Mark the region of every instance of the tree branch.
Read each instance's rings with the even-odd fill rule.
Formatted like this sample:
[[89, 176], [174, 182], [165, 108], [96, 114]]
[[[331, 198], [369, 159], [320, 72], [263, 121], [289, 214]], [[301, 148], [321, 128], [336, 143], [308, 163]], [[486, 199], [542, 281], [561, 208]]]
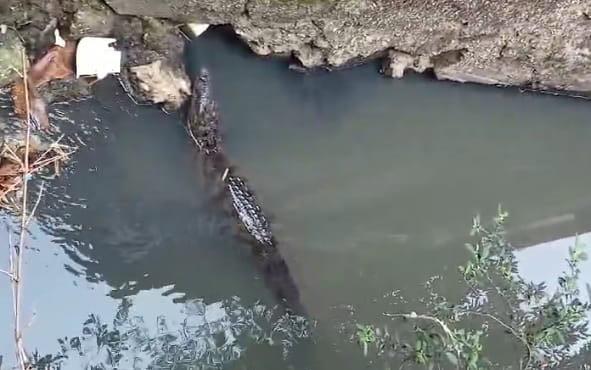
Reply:
[[528, 369], [531, 363], [532, 355], [533, 352], [531, 346], [525, 338], [511, 326], [492, 314], [466, 310], [462, 310], [460, 312], [465, 313], [463, 314], [478, 316], [490, 319], [494, 321], [502, 327], [509, 331], [511, 334], [521, 342], [522, 342], [527, 351], [527, 360], [525, 364], [520, 366], [521, 369]]
[[[414, 312], [410, 313], [403, 313], [397, 314], [383, 313], [384, 316], [392, 318], [401, 318], [414, 320], [418, 320], [429, 321], [434, 323], [441, 327], [444, 332], [452, 343], [452, 347], [456, 353], [457, 358], [459, 359], [461, 358], [461, 354], [460, 350], [456, 344], [456, 337], [452, 331], [445, 322], [435, 317], [427, 315], [417, 314]], [[458, 369], [460, 368], [458, 364]]]
[[5, 270], [0, 269], [0, 273], [5, 275], [12, 280], [13, 279], [14, 279], [13, 275], [9, 272]]

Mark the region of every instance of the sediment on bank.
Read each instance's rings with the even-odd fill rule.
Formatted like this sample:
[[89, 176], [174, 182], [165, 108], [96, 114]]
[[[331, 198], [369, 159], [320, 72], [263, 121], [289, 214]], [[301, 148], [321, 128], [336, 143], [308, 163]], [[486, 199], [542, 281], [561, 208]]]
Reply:
[[[158, 0], [9, 0], [0, 8], [0, 23], [15, 27], [23, 37], [33, 59], [51, 42], [52, 28], [59, 27], [67, 38], [74, 39], [90, 35], [116, 37], [126, 56], [120, 78], [138, 102], [161, 102], [171, 109], [178, 108], [188, 95], [188, 80], [182, 61], [183, 40], [178, 26], [187, 22], [230, 25], [255, 53], [262, 55], [290, 55], [305, 68], [321, 67], [336, 68], [377, 58], [382, 58], [384, 75], [401, 78], [407, 70], [432, 71], [437, 78], [465, 82], [519, 86], [542, 90], [591, 92], [591, 3], [585, 0], [546, 0], [526, 2], [514, 0], [504, 2], [444, 0], [426, 2], [414, 0], [174, 0], [163, 2]], [[173, 75], [174, 86], [161, 83]], [[153, 71], [163, 69], [163, 75], [155, 77]]]

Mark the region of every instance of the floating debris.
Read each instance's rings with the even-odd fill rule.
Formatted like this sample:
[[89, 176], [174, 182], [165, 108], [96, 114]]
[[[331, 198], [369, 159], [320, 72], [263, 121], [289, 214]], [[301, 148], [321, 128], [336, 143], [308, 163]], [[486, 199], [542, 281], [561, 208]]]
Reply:
[[25, 123], [27, 119], [27, 114], [26, 103], [28, 98], [30, 107], [29, 116], [32, 125], [34, 129], [48, 129], [50, 126], [49, 120], [47, 112], [46, 104], [40, 96], [37, 89], [34, 84], [30, 82], [26, 85], [23, 78], [21, 78], [14, 83], [11, 88], [11, 95], [16, 116], [20, 118]]
[[94, 76], [99, 80], [104, 78], [110, 74], [120, 73], [121, 67], [121, 51], [116, 50], [112, 45], [117, 41], [113, 38], [95, 37], [84, 37], [79, 41], [76, 53], [76, 69], [77, 77], [86, 76]]
[[30, 106], [29, 114], [31, 121], [36, 129], [48, 129], [50, 125], [45, 101], [41, 97], [38, 91], [38, 88], [54, 80], [73, 78], [75, 74], [75, 65], [76, 43], [71, 41], [66, 41], [64, 47], [57, 45], [53, 45], [44, 56], [43, 56], [32, 65], [28, 74], [26, 84], [23, 75], [11, 86], [11, 93], [15, 114], [25, 122], [27, 119], [27, 111], [26, 106], [28, 98]]
[[66, 47], [66, 42], [62, 37], [59, 31], [60, 30], [56, 28], [54, 32], [55, 44], [56, 45], [63, 47]]
[[48, 50], [46, 54], [33, 64], [29, 72], [29, 77], [32, 83], [37, 88], [53, 80], [72, 78], [75, 76], [75, 65], [77, 45], [76, 42], [70, 41], [66, 41], [64, 47], [58, 45], [54, 45]]
[[[17, 211], [21, 204], [20, 200], [23, 177], [25, 170], [25, 160], [26, 150], [21, 140], [15, 140], [12, 142], [5, 142], [0, 153], [0, 208], [7, 209], [11, 211]], [[53, 168], [54, 175], [59, 175], [61, 168], [75, 150], [73, 147], [61, 143], [61, 138], [48, 145], [41, 143], [33, 137], [31, 137], [28, 156], [28, 174], [33, 175], [47, 169]]]
[[202, 34], [208, 29], [210, 25], [208, 24], [193, 23], [189, 23], [185, 25], [187, 26], [186, 27], [190, 36], [194, 38], [198, 37]]

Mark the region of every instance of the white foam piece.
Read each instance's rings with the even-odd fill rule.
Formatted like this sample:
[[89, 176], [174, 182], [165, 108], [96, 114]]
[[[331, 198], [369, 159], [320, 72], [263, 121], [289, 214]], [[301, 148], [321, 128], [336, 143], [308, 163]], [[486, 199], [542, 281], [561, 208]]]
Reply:
[[105, 78], [108, 74], [119, 73], [121, 68], [121, 52], [110, 46], [117, 40], [113, 38], [95, 37], [84, 37], [79, 41], [76, 53], [76, 69], [77, 77], [84, 76], [95, 76], [99, 79]]
[[55, 45], [62, 46], [60, 47], [64, 47], [66, 46], [66, 42], [65, 41], [62, 37], [58, 29], [56, 28], [54, 32], [55, 41]]
[[206, 31], [210, 25], [208, 24], [193, 23], [189, 23], [185, 26], [191, 31], [191, 35], [196, 38]]

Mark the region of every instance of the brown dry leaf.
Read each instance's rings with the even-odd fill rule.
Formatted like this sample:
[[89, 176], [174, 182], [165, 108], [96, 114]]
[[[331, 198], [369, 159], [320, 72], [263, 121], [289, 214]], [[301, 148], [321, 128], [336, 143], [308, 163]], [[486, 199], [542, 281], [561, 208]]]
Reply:
[[0, 192], [0, 203], [3, 201], [7, 194], [14, 190], [16, 190], [17, 187], [21, 181], [21, 177], [19, 176], [13, 176], [9, 177], [6, 177], [1, 179], [0, 184], [0, 188], [3, 188]]
[[[30, 104], [30, 118], [44, 130], [50, 127], [45, 101], [39, 96], [37, 88], [55, 79], [65, 79], [75, 76], [75, 59], [77, 43], [73, 41], [67, 41], [65, 47], [54, 45], [48, 50], [46, 54], [34, 63], [28, 72], [28, 92]], [[27, 119], [25, 87], [24, 81], [21, 77], [12, 87], [11, 92], [16, 115], [23, 120]]]
[[[28, 87], [29, 92], [30, 110], [31, 119], [38, 123], [42, 129], [46, 129], [50, 127], [45, 101], [40, 97], [36, 88], [30, 81]], [[24, 79], [20, 78], [11, 88], [11, 93], [15, 114], [24, 121], [27, 119], [26, 114], [27, 114], [25, 88]]]
[[75, 59], [77, 42], [72, 41], [67, 41], [65, 47], [54, 45], [48, 50], [46, 54], [34, 63], [29, 73], [30, 79], [33, 85], [39, 87], [52, 80], [69, 78], [74, 76], [75, 72]]
[[19, 174], [19, 170], [21, 169], [21, 165], [11, 162], [7, 162], [9, 163], [3, 163], [0, 167], [0, 177], [9, 176], [15, 176]]
[[26, 119], [26, 106], [25, 87], [24, 80], [21, 78], [14, 83], [11, 88], [11, 95], [13, 103], [15, 113], [18, 117], [22, 119]]

